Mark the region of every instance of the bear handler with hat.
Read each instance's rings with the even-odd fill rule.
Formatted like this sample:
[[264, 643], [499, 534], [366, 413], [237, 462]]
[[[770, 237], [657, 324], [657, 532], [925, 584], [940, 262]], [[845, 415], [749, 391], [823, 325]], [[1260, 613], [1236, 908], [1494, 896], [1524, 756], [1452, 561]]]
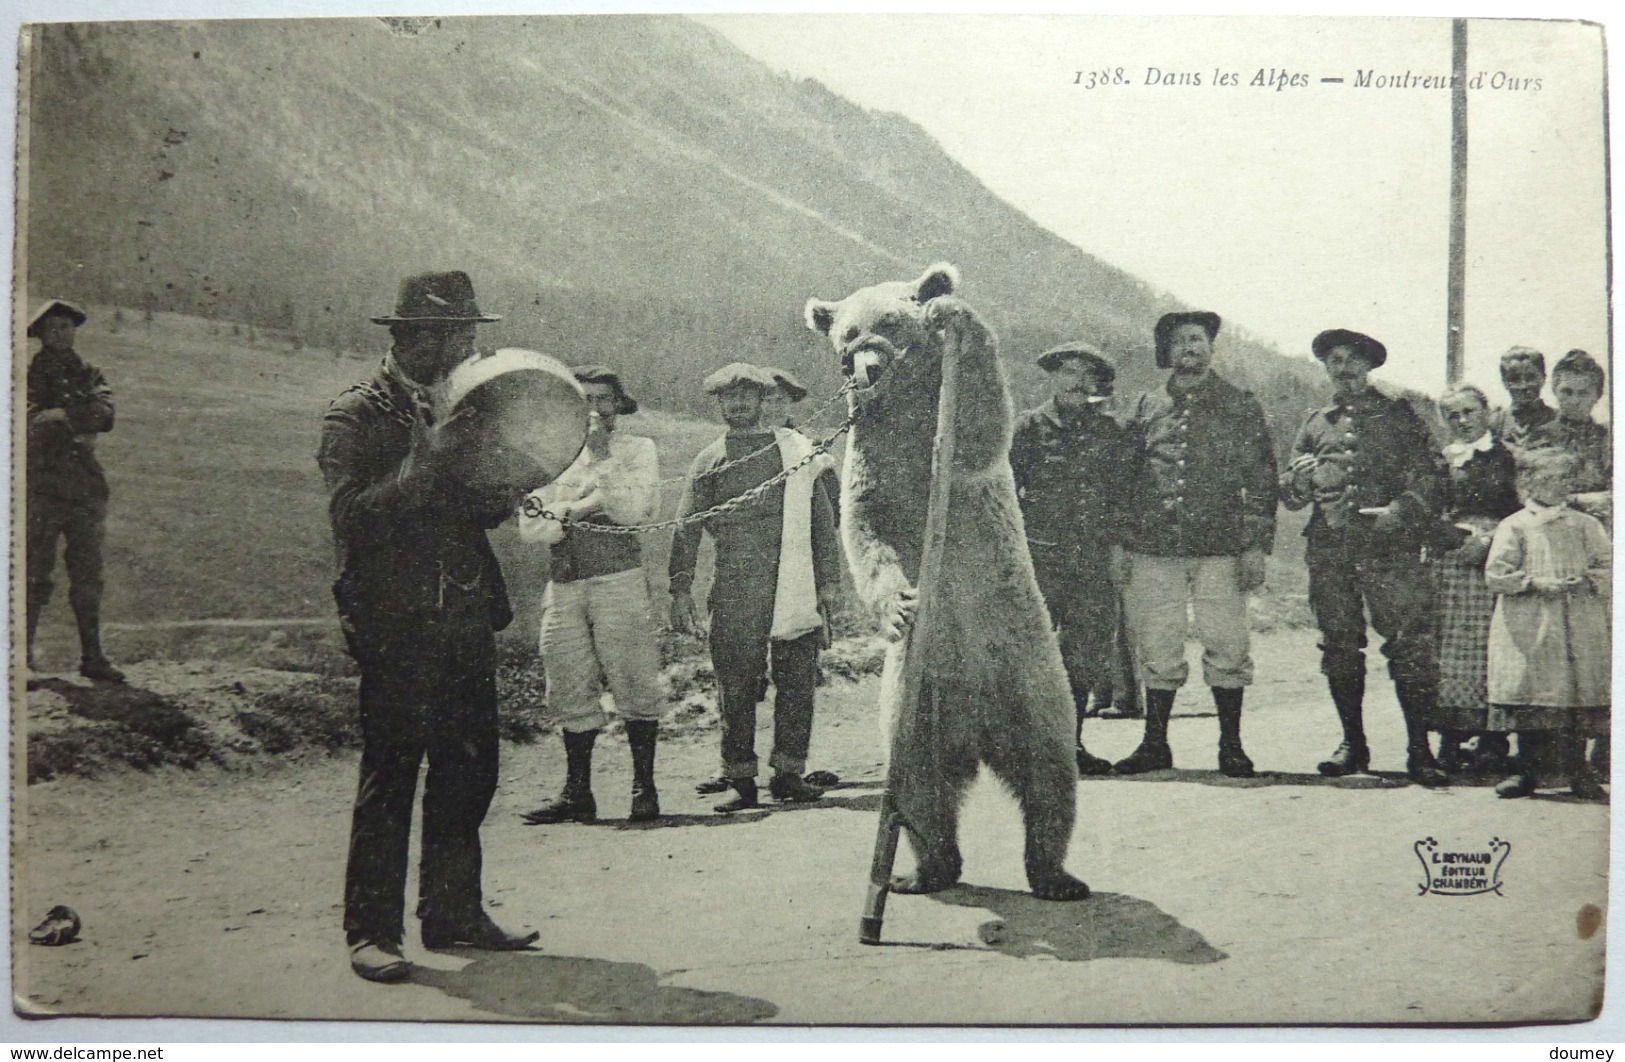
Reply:
[[694, 458], [677, 516], [684, 521], [674, 535], [669, 564], [672, 627], [686, 631], [698, 626], [691, 590], [702, 531], [710, 533], [716, 544], [715, 573], [707, 606], [712, 620], [708, 640], [720, 697], [722, 775], [736, 795], [715, 808], [725, 814], [759, 806], [755, 744], [756, 707], [764, 674], [770, 669], [775, 690], [771, 796], [784, 803], [820, 799], [823, 791], [803, 780], [811, 736], [819, 648], [827, 643], [829, 618], [838, 610], [841, 560], [832, 507], [812, 463], [736, 510], [709, 515], [701, 523], [687, 520], [764, 484], [813, 452], [804, 435], [763, 422], [766, 397], [778, 383], [756, 365], [736, 361], [709, 375], [704, 390], [715, 396], [729, 430]]
[[87, 320], [85, 311], [61, 299], [50, 299], [31, 316], [25, 333], [41, 343], [27, 370], [26, 503], [26, 610], [27, 668], [35, 670], [34, 645], [39, 620], [52, 592], [57, 543], [64, 542], [63, 557], [69, 583], [69, 601], [76, 621], [81, 649], [80, 675], [95, 681], [122, 683], [125, 677], [105, 656], [100, 639], [100, 611], [103, 588], [103, 543], [110, 490], [94, 450], [97, 435], [113, 430], [115, 415], [112, 392], [101, 372], [83, 360], [74, 349], [75, 330]]
[[1058, 638], [1077, 717], [1075, 760], [1081, 775], [1110, 774], [1111, 762], [1087, 752], [1080, 733], [1093, 691], [1112, 690], [1121, 605], [1111, 558], [1121, 551], [1122, 524], [1133, 461], [1126, 435], [1107, 411], [1116, 369], [1098, 350], [1081, 341], [1051, 348], [1036, 360], [1052, 385], [1052, 398], [1016, 419], [1009, 457], [1038, 584]]
[[482, 904], [480, 827], [496, 790], [499, 754], [494, 633], [512, 620], [501, 571], [485, 532], [510, 516], [521, 496], [467, 488], [459, 473], [473, 443], [471, 421], [435, 407], [433, 394], [452, 370], [475, 354], [476, 325], [500, 319], [481, 312], [465, 272], [416, 274], [402, 282], [395, 313], [371, 319], [389, 328], [394, 343], [374, 376], [336, 397], [324, 417], [318, 460], [330, 497], [330, 516], [340, 572], [333, 590], [347, 643], [361, 671], [359, 708], [363, 745], [345, 883], [344, 925], [353, 972], [368, 981], [401, 982], [411, 971], [402, 954], [405, 888], [412, 814], [419, 768], [426, 761], [418, 909], [423, 947], [516, 950], [532, 945], [539, 933], [513, 934], [494, 923]]
[[1317, 766], [1321, 774], [1334, 777], [1366, 772], [1371, 758], [1363, 725], [1367, 620], [1380, 637], [1407, 730], [1407, 774], [1415, 783], [1431, 787], [1447, 786], [1449, 780], [1431, 752], [1428, 727], [1438, 689], [1435, 601], [1421, 553], [1441, 510], [1448, 479], [1445, 463], [1425, 424], [1406, 399], [1389, 397], [1369, 384], [1369, 373], [1386, 363], [1387, 349], [1375, 338], [1347, 329], [1330, 329], [1312, 339], [1312, 353], [1323, 364], [1333, 388], [1333, 404], [1312, 412], [1299, 432], [1281, 480], [1281, 501], [1292, 511], [1314, 505], [1305, 531], [1310, 605], [1321, 633], [1322, 665], [1344, 737], [1331, 756]]
[[[638, 537], [563, 526], [559, 519], [520, 512], [519, 538], [549, 546], [549, 580], [543, 599], [540, 651], [545, 667], [548, 708], [559, 718], [567, 760], [566, 784], [555, 800], [522, 816], [527, 823], [593, 822], [597, 809], [591, 786], [592, 753], [598, 734], [609, 721], [600, 704], [606, 682], [624, 726], [634, 768], [629, 822], [650, 822], [660, 816], [654, 769], [662, 697], [659, 683], [660, 657]], [[530, 496], [555, 517], [606, 527], [643, 524], [653, 519], [659, 502], [658, 457], [654, 440], [615, 430], [618, 416], [636, 414], [639, 404], [628, 395], [618, 373], [604, 365], [582, 365], [571, 370], [587, 395], [590, 424], [586, 445], [568, 471]]]
[[1134, 774], [1173, 766], [1167, 733], [1176, 693], [1189, 677], [1185, 649], [1188, 610], [1202, 648], [1203, 681], [1210, 688], [1219, 723], [1217, 766], [1225, 776], [1243, 778], [1255, 772], [1240, 740], [1244, 690], [1253, 680], [1246, 595], [1262, 586], [1275, 532], [1277, 467], [1272, 439], [1260, 401], [1212, 372], [1213, 343], [1222, 323], [1215, 312], [1171, 312], [1158, 320], [1153, 331], [1157, 368], [1173, 370], [1164, 386], [1139, 395], [1123, 418], [1136, 461], [1124, 538], [1128, 571], [1124, 596], [1145, 689], [1145, 733], [1139, 748], [1113, 766], [1118, 773]]

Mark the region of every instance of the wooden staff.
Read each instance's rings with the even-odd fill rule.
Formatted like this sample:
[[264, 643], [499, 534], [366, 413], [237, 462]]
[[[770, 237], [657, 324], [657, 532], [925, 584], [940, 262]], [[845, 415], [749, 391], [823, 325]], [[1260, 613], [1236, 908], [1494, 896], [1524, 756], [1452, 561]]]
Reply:
[[[933, 447], [926, 522], [917, 587], [916, 612], [901, 661], [901, 710], [907, 712], [920, 711], [926, 652], [934, 622], [936, 587], [942, 564], [954, 457], [959, 341], [957, 336], [943, 346], [937, 427]], [[903, 819], [896, 805], [895, 792], [899, 781], [896, 755], [891, 755], [889, 761], [859, 938], [862, 944], [878, 944]], [[924, 708], [930, 715], [924, 732], [935, 735], [937, 703], [934, 694]], [[901, 718], [893, 735], [893, 750], [902, 725]]]

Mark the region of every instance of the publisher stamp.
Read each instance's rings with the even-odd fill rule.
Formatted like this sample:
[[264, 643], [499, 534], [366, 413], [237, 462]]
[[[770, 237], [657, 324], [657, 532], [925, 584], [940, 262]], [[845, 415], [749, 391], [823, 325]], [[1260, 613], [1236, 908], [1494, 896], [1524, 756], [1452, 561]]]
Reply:
[[1501, 873], [1511, 849], [1511, 843], [1495, 836], [1484, 846], [1446, 846], [1431, 836], [1414, 842], [1413, 849], [1422, 866], [1423, 879], [1419, 886], [1419, 895], [1466, 896], [1488, 894], [1503, 895]]

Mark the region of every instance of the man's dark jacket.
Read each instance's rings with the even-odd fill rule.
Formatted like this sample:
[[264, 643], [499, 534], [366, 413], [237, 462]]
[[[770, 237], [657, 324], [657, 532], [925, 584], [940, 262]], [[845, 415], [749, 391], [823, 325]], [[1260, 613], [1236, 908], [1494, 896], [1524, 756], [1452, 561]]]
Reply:
[[478, 513], [449, 483], [412, 491], [401, 486], [400, 474], [411, 445], [414, 400], [391, 376], [381, 371], [372, 381], [350, 389], [334, 400], [325, 416], [318, 461], [330, 494], [330, 515], [340, 572], [334, 590], [351, 649], [364, 653], [392, 629], [433, 620], [487, 622], [495, 631], [506, 627], [512, 618], [502, 574], [485, 532], [508, 516], [506, 512]]
[[1166, 386], [1140, 394], [1121, 416], [1136, 458], [1124, 543], [1128, 549], [1144, 554], [1173, 557], [1236, 556], [1248, 551], [1270, 552], [1274, 542], [1277, 496], [1277, 462], [1267, 421], [1259, 400], [1211, 372], [1193, 388], [1178, 390]]

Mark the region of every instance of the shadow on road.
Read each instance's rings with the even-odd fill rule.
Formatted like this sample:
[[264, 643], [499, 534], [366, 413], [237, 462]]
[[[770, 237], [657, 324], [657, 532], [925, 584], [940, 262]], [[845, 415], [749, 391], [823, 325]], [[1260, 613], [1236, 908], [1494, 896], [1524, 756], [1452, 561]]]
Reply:
[[[643, 830], [695, 826], [718, 826], [758, 822], [771, 815], [834, 808], [862, 812], [879, 813], [882, 794], [869, 783], [841, 783], [831, 787], [821, 799], [803, 803], [780, 803], [765, 797], [760, 808], [729, 814], [710, 812], [694, 814], [665, 813], [655, 822], [633, 824], [622, 820], [599, 819], [598, 825], [609, 826], [619, 830]], [[869, 786], [870, 791], [843, 793], [843, 789], [854, 790]]]
[[1193, 783], [1224, 788], [1246, 789], [1274, 786], [1305, 786], [1344, 789], [1386, 789], [1407, 787], [1412, 784], [1403, 772], [1377, 772], [1337, 777], [1329, 777], [1318, 774], [1260, 770], [1252, 778], [1230, 778], [1214, 770], [1172, 768], [1133, 775], [1102, 775], [1079, 779], [1084, 783], [1117, 782], [1144, 783], [1168, 782]]
[[531, 1020], [571, 1023], [703, 1024], [744, 1024], [770, 1019], [778, 1013], [778, 1006], [764, 999], [660, 984], [659, 975], [648, 965], [589, 958], [545, 955], [536, 952], [490, 953], [466, 951], [479, 957], [455, 972], [414, 965], [410, 980], [464, 1000], [489, 1013]]
[[990, 910], [997, 918], [978, 926], [978, 937], [988, 948], [1019, 959], [1047, 955], [1066, 961], [1085, 961], [1103, 958], [1147, 958], [1187, 964], [1215, 963], [1229, 956], [1212, 946], [1199, 934], [1149, 902], [1121, 894], [1097, 893], [1080, 902], [1059, 902], [1040, 900], [1027, 893], [983, 886], [961, 885], [930, 897], [944, 904]]

